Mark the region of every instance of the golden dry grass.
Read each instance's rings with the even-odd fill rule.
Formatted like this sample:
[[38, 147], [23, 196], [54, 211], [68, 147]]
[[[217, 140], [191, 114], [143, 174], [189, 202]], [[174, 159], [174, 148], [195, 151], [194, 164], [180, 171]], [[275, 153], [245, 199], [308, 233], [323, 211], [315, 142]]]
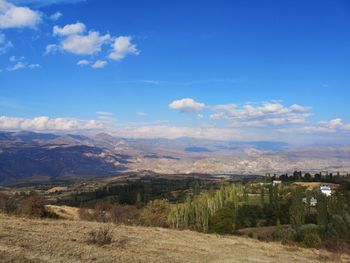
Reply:
[[55, 214], [60, 218], [62, 219], [73, 220], [80, 220], [79, 217], [79, 208], [72, 207], [68, 206], [59, 206], [51, 205], [47, 205], [45, 206], [47, 210]]
[[0, 214], [0, 262], [50, 262], [54, 263], [85, 262], [167, 262], [247, 262], [253, 263], [266, 262], [333, 262], [349, 262], [350, 258], [343, 257], [341, 261], [327, 252], [293, 247], [287, 247], [274, 243], [266, 243], [251, 239], [230, 236], [226, 237], [187, 231], [180, 231], [158, 228], [151, 228], [128, 226], [111, 226], [113, 233], [113, 241], [110, 245], [100, 246], [88, 244], [87, 239], [90, 231], [106, 225], [101, 223], [66, 220], [42, 220], [11, 217]]

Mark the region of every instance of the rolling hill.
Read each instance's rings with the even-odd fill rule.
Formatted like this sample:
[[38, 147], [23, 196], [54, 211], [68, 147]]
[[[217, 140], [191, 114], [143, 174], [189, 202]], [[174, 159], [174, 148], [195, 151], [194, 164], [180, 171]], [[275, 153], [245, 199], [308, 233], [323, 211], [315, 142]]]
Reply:
[[67, 263], [74, 262], [121, 262], [125, 263], [144, 262], [226, 262], [249, 262], [253, 263], [276, 262], [349, 262], [349, 256], [339, 256], [320, 250], [283, 246], [276, 243], [267, 243], [256, 240], [233, 236], [221, 236], [210, 234], [206, 234], [189, 231], [179, 231], [167, 229], [133, 226], [114, 225], [110, 226], [113, 234], [113, 239], [111, 244], [100, 246], [87, 243], [88, 233], [92, 230], [97, 229], [107, 224], [102, 223], [64, 220], [48, 220], [28, 219], [6, 216], [0, 213], [0, 262], [13, 262], [42, 263], [47, 262], [54, 263], [63, 262]]

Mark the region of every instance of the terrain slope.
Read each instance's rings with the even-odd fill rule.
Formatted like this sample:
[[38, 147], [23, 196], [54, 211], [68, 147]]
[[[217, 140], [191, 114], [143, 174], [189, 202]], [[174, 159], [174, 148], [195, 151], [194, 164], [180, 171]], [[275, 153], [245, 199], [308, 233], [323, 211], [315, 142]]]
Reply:
[[350, 257], [338, 257], [324, 251], [283, 246], [276, 243], [267, 243], [256, 240], [233, 236], [222, 236], [186, 231], [179, 231], [167, 229], [130, 226], [111, 226], [113, 233], [113, 243], [102, 246], [87, 243], [88, 232], [106, 225], [102, 223], [67, 220], [49, 220], [27, 219], [7, 216], [0, 214], [0, 262], [66, 262], [152, 262], [277, 262], [350, 262]]

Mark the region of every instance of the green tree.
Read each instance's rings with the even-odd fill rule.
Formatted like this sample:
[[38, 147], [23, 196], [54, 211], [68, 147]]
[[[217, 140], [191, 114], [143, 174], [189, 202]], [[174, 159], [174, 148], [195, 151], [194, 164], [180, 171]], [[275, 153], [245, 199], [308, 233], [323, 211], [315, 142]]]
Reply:
[[265, 203], [265, 190], [264, 186], [261, 186], [260, 196], [261, 202], [262, 207]]
[[290, 215], [290, 222], [293, 228], [297, 229], [304, 224], [305, 218], [305, 207], [302, 200], [303, 196], [303, 192], [301, 189], [297, 189], [292, 191], [291, 203], [289, 211]]
[[328, 220], [327, 203], [327, 197], [324, 195], [320, 193], [317, 198], [317, 224], [320, 225], [325, 226], [328, 224]]
[[136, 202], [135, 204], [137, 208], [142, 208], [143, 205], [141, 195], [138, 191], [137, 195]]

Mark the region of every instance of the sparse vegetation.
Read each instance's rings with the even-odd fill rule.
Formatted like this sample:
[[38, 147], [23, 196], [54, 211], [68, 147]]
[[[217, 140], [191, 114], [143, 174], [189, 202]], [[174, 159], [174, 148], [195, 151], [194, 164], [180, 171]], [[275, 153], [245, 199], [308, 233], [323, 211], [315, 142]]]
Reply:
[[[65, 218], [116, 224], [135, 225], [195, 230], [201, 232], [225, 234], [241, 234], [256, 239], [270, 241], [277, 241], [283, 244], [295, 244], [303, 247], [326, 248], [335, 251], [347, 252], [350, 240], [350, 226], [349, 205], [350, 201], [349, 184], [346, 180], [333, 190], [332, 196], [328, 197], [319, 192], [319, 185], [312, 182], [300, 183], [293, 182], [272, 186], [270, 179], [265, 180], [258, 182], [223, 184], [220, 188], [206, 189], [201, 184], [194, 180], [182, 190], [177, 200], [173, 198], [177, 195], [172, 192], [172, 202], [165, 198], [151, 199], [157, 195], [158, 186], [151, 190], [137, 192], [136, 189], [140, 190], [138, 181], [131, 189], [126, 186], [117, 189], [124, 189], [123, 199], [135, 198], [134, 204], [120, 204], [118, 199], [102, 197], [81, 203], [82, 208], [77, 208], [73, 214], [67, 215], [64, 208], [60, 210], [58, 206], [47, 206], [47, 201], [40, 195], [31, 193], [16, 195], [0, 194], [0, 209], [6, 213], [18, 214], [23, 216], [43, 218], [55, 215]], [[98, 230], [90, 232], [91, 243], [98, 243], [99, 235]], [[172, 189], [170, 181], [159, 181], [161, 186], [168, 185]], [[152, 198], [145, 196], [146, 191], [152, 194]], [[105, 188], [110, 194], [114, 191], [109, 188]], [[175, 181], [176, 187], [183, 184]], [[317, 202], [311, 204], [312, 197]], [[127, 198], [128, 189], [132, 191]], [[160, 197], [165, 195], [162, 189]], [[53, 198], [51, 192], [49, 197]]]
[[112, 232], [111, 228], [107, 226], [104, 226], [97, 229], [93, 230], [91, 230], [88, 234], [88, 238], [87, 242], [90, 244], [105, 245], [110, 244], [112, 241]]
[[349, 262], [350, 258], [348, 255], [335, 254], [321, 250], [316, 253], [308, 249], [283, 246], [273, 242], [268, 243], [242, 237], [210, 235], [191, 231], [180, 231], [169, 229], [142, 227], [138, 226], [110, 225], [113, 240], [110, 244], [101, 246], [87, 243], [90, 230], [97, 230], [106, 226], [106, 223], [66, 220], [28, 219], [24, 220], [20, 218], [0, 214], [0, 262], [43, 262], [58, 263], [93, 262], [154, 263], [171, 262], [176, 263], [209, 262], [258, 262], [267, 262], [271, 263], [288, 262], [292, 259], [296, 263], [321, 262]]

